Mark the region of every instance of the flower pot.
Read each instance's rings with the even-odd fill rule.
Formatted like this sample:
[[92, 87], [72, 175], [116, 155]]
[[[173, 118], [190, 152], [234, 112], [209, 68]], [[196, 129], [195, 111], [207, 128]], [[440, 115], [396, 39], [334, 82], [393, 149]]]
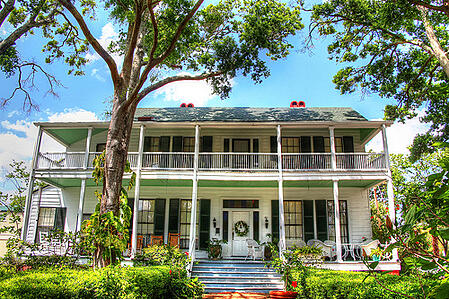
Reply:
[[209, 250], [210, 254], [210, 258], [213, 260], [216, 260], [220, 258], [221, 256], [222, 249], [221, 245], [210, 245]]
[[272, 253], [270, 248], [269, 247], [265, 247], [264, 250], [264, 259], [267, 260], [271, 260], [272, 257]]
[[269, 296], [269, 298], [283, 299], [287, 299], [289, 298], [293, 299], [296, 298], [298, 293], [297, 292], [289, 291], [270, 291]]

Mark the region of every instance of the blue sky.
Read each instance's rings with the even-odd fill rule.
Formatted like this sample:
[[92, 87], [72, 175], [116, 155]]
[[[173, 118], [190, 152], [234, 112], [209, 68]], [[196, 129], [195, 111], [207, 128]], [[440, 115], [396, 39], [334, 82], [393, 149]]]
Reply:
[[[144, 99], [138, 107], [175, 107], [184, 102], [194, 102], [196, 106], [231, 107], [249, 106], [254, 107], [287, 107], [292, 100], [304, 100], [307, 106], [323, 107], [332, 106], [353, 108], [369, 119], [379, 119], [383, 117], [383, 107], [392, 100], [382, 99], [375, 95], [365, 95], [364, 97], [359, 93], [341, 96], [332, 83], [332, 77], [340, 67], [327, 58], [326, 40], [315, 39], [315, 47], [312, 52], [304, 52], [302, 47], [306, 35], [308, 15], [304, 14], [303, 18], [306, 28], [292, 40], [296, 47], [288, 58], [280, 61], [270, 62], [271, 76], [262, 83], [255, 85], [250, 79], [239, 76], [234, 81], [234, 85], [229, 99], [222, 100], [218, 97], [210, 94], [210, 89], [205, 82], [185, 82], [167, 86]], [[26, 112], [22, 110], [22, 96], [15, 97], [4, 110], [0, 110], [0, 168], [4, 173], [11, 158], [29, 160], [36, 132], [32, 122], [37, 121], [93, 120], [101, 118], [112, 93], [112, 86], [105, 63], [91, 52], [88, 56], [92, 61], [84, 68], [85, 76], [75, 77], [67, 75], [67, 68], [61, 61], [46, 66], [48, 71], [56, 76], [64, 86], [56, 90], [58, 99], [44, 94], [48, 86], [41, 80], [37, 81], [39, 88], [32, 92], [32, 96], [39, 106], [39, 111]], [[426, 128], [415, 119], [404, 125], [395, 125], [389, 131], [390, 146], [393, 152], [404, 152], [416, 132], [422, 131]], [[96, 25], [91, 27], [92, 33], [105, 44], [116, 38], [117, 27], [108, 19], [106, 13], [98, 13]], [[43, 56], [41, 52], [42, 44], [38, 30], [36, 36], [30, 36], [18, 42], [17, 47], [24, 57], [31, 58], [42, 64]], [[8, 97], [16, 85], [16, 78], [6, 78], [0, 73], [0, 98]], [[380, 141], [378, 138], [372, 145], [375, 149], [379, 149]], [[0, 28], [0, 39], [9, 28]], [[49, 143], [48, 148], [53, 149], [55, 145]]]

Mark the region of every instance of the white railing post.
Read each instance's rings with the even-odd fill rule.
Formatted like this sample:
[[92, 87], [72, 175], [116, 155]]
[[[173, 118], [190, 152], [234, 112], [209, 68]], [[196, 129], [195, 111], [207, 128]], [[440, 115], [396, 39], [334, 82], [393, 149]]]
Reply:
[[336, 156], [335, 139], [334, 131], [334, 127], [330, 126], [332, 127], [329, 127], [330, 139], [331, 158], [332, 169], [335, 170], [337, 169]]
[[[389, 216], [395, 228], [396, 218], [396, 214], [394, 194], [394, 190], [392, 180], [391, 166], [388, 146], [386, 132], [386, 128], [385, 124], [382, 124], [382, 137], [385, 160], [387, 171], [387, 192], [388, 200]], [[392, 254], [392, 260], [397, 262], [398, 258], [398, 253], [397, 249], [393, 249]], [[393, 242], [396, 240], [392, 239], [391, 241]]]
[[28, 181], [27, 195], [25, 204], [23, 224], [21, 234], [21, 239], [26, 242], [26, 237], [28, 229], [29, 220], [31, 203], [33, 192], [34, 178], [36, 166], [37, 166], [38, 156], [40, 149], [43, 131], [42, 127], [38, 125], [38, 133], [35, 145], [32, 159], [30, 167], [29, 182]]
[[334, 214], [335, 221], [334, 219], [335, 225], [335, 237], [337, 258], [337, 262], [342, 262], [342, 252], [341, 237], [340, 216], [339, 194], [338, 184], [338, 180], [334, 180], [333, 183], [333, 190], [334, 206], [334, 210], [335, 216]]
[[200, 131], [199, 125], [195, 125], [195, 150], [193, 170], [193, 176], [192, 180], [193, 182], [192, 197], [191, 218], [190, 223], [189, 246], [189, 256], [192, 262], [195, 260], [196, 230], [196, 224], [197, 202], [198, 181], [197, 178], [198, 167], [199, 155]]
[[278, 186], [279, 208], [279, 230], [280, 236], [279, 244], [280, 256], [283, 257], [283, 253], [286, 248], [285, 233], [284, 211], [283, 188], [283, 175], [282, 170], [283, 172], [282, 161], [282, 146], [281, 127], [279, 124], [277, 127], [277, 144], [278, 150], [277, 148], [278, 160]]
[[140, 193], [140, 189], [141, 171], [143, 158], [144, 136], [145, 126], [141, 124], [140, 128], [139, 143], [136, 176], [135, 189], [134, 204], [132, 216], [133, 216], [132, 221], [132, 226], [131, 249], [131, 258], [135, 258], [134, 257], [137, 251], [137, 242], [138, 216], [138, 212]]

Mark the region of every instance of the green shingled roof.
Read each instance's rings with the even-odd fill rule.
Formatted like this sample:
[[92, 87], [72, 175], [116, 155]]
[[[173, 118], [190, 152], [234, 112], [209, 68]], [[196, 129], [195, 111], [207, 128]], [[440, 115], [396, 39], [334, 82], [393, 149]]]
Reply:
[[145, 120], [150, 120], [160, 122], [187, 122], [191, 121], [208, 122], [269, 122], [273, 121], [280, 122], [303, 121], [330, 121], [335, 122], [358, 121], [368, 121], [360, 114], [351, 108], [341, 107], [322, 107], [300, 108], [270, 108], [226, 107], [222, 108], [214, 107], [196, 107], [194, 108], [138, 108], [135, 115], [135, 120], [142, 117], [149, 118]]

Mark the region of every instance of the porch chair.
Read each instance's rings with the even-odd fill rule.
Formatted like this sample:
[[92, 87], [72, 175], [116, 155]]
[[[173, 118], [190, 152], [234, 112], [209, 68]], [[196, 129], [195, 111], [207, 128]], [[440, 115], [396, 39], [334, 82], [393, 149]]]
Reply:
[[380, 244], [380, 241], [378, 240], [368, 240], [360, 244], [360, 246], [362, 250], [362, 254], [364, 257], [368, 257], [371, 255], [371, 251], [378, 248]]
[[152, 235], [150, 241], [150, 246], [157, 245], [164, 245], [164, 243], [163, 236], [158, 236]]
[[251, 239], [247, 239], [246, 241], [248, 248], [248, 252], [246, 257], [245, 260], [246, 261], [248, 257], [252, 257], [254, 261], [258, 257], [262, 258], [263, 256], [263, 246], [260, 246], [256, 241]]
[[294, 247], [300, 248], [306, 246], [306, 243], [301, 239], [286, 239], [286, 248], [288, 249]]
[[331, 246], [331, 255], [330, 259], [333, 260], [335, 260], [337, 256], [336, 249], [336, 242], [332, 240], [325, 240], [324, 243], [325, 244], [329, 246]]
[[308, 246], [313, 247], [320, 248], [322, 251], [323, 256], [327, 257], [330, 259], [334, 258], [333, 257], [333, 247], [332, 245], [328, 245], [320, 240], [316, 239], [312, 239], [307, 242], [307, 244]]
[[178, 233], [169, 233], [168, 236], [168, 245], [174, 247], [179, 248], [180, 238], [180, 234]]

